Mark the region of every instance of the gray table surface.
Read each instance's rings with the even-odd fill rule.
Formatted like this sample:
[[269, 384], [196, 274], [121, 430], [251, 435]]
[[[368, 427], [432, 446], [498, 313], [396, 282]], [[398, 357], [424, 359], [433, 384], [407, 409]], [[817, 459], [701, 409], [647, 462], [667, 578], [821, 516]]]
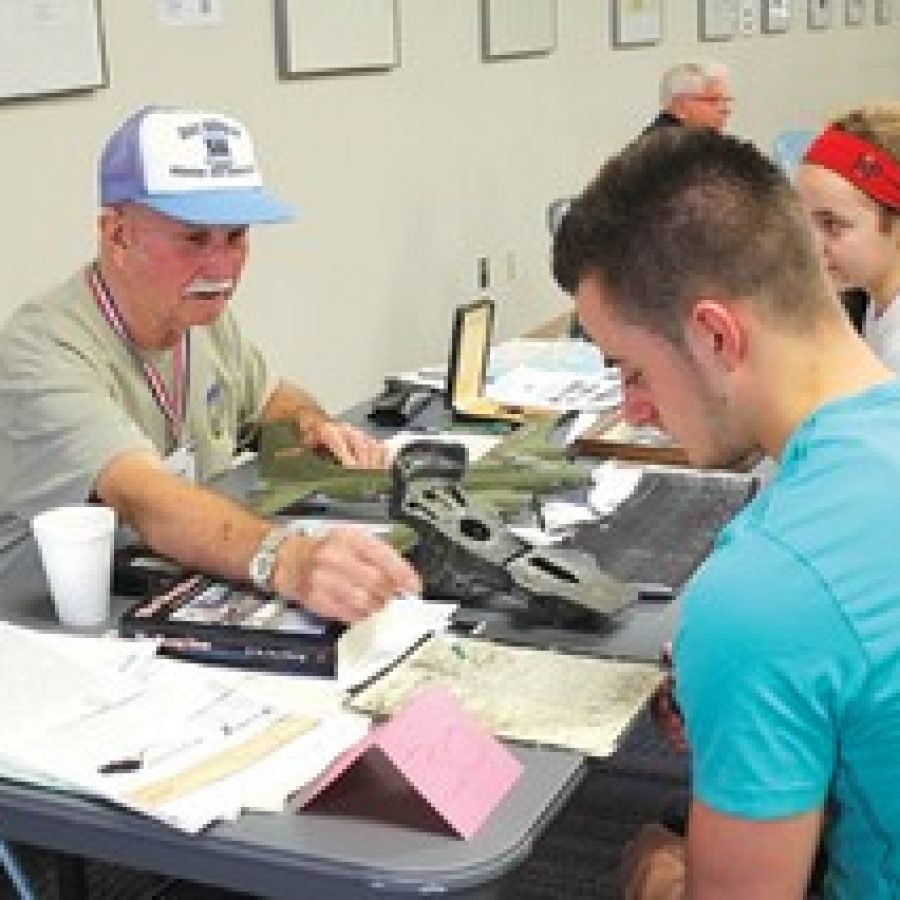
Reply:
[[323, 808], [294, 813], [242, 815], [237, 821], [219, 824], [201, 835], [187, 835], [138, 815], [99, 802], [0, 779], [0, 833], [6, 839], [225, 888], [270, 897], [335, 897], [392, 896], [436, 892], [460, 897], [493, 896], [502, 883], [529, 854], [531, 846], [584, 776], [584, 758], [572, 753], [516, 746], [510, 749], [525, 767], [521, 778], [473, 838], [464, 842], [417, 811], [410, 822], [409, 810], [387, 797], [383, 805], [359, 812], [359, 803], [345, 796], [327, 801]]
[[[87, 857], [234, 890], [272, 897], [355, 897], [439, 892], [461, 897], [493, 896], [500, 884], [527, 857], [534, 842], [586, 773], [584, 758], [576, 753], [521, 746], [510, 747], [525, 768], [520, 779], [472, 839], [462, 840], [397, 794], [378, 795], [373, 785], [364, 785], [368, 806], [332, 791], [322, 808], [295, 813], [242, 815], [236, 822], [219, 824], [201, 835], [187, 835], [130, 812], [94, 800], [0, 779], [0, 834], [7, 840], [28, 843], [71, 855]], [[4, 585], [6, 616], [18, 624], [47, 629], [58, 629], [49, 597], [16, 598], [14, 585]], [[250, 466], [230, 474], [219, 486], [226, 493], [241, 496], [255, 476]], [[114, 619], [130, 604], [130, 598], [113, 597]]]
[[[328, 809], [273, 815], [244, 815], [235, 823], [223, 823], [198, 836], [188, 836], [131, 813], [82, 798], [38, 789], [0, 779], [0, 835], [57, 850], [266, 896], [355, 897], [439, 892], [461, 897], [490, 896], [527, 856], [536, 838], [585, 775], [584, 757], [561, 751], [515, 746], [511, 749], [524, 765], [524, 775], [471, 841], [461, 841], [429, 821], [405, 825], [397, 815], [385, 817], [383, 806], [363, 814], [339, 800]], [[551, 629], [533, 630], [522, 642], [605, 656], [656, 660], [661, 642], [670, 635], [677, 615], [677, 602], [656, 606], [644, 604], [625, 613], [615, 630], [587, 635]], [[52, 607], [48, 598], [32, 598], [22, 605], [11, 604], [15, 620], [40, 627], [52, 621]], [[252, 467], [243, 467], [219, 481], [218, 488], [235, 497], [246, 496], [256, 477]], [[446, 413], [438, 399], [424, 417], [431, 428], [446, 423]], [[492, 624], [491, 633], [520, 641], [500, 620]], [[360, 404], [347, 416], [362, 425], [368, 404]], [[115, 597], [113, 612], [121, 613], [128, 601]]]

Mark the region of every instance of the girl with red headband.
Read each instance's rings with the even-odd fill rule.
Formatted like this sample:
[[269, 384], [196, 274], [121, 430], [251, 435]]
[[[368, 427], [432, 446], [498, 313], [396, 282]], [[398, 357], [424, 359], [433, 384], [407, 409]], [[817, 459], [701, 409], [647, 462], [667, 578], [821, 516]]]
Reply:
[[876, 353], [896, 371], [900, 372], [900, 103], [857, 108], [831, 123], [810, 145], [797, 172], [797, 187], [815, 226], [828, 272], [839, 290], [863, 289], [869, 297], [862, 326], [863, 336]]

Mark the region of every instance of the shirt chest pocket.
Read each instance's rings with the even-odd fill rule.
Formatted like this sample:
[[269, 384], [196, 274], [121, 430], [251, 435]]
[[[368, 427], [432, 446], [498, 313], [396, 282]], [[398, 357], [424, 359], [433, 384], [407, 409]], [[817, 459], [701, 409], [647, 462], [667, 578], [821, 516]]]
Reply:
[[209, 379], [202, 389], [202, 403], [198, 404], [191, 430], [194, 439], [200, 480], [204, 480], [230, 466], [235, 451], [240, 403], [233, 379], [220, 374]]

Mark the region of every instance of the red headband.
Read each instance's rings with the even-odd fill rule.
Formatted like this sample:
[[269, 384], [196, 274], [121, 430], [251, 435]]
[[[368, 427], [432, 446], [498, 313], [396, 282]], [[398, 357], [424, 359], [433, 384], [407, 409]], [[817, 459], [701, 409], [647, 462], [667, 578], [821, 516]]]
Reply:
[[870, 197], [892, 209], [900, 210], [900, 163], [885, 151], [850, 133], [835, 127], [829, 127], [812, 142], [804, 156], [804, 162], [817, 164], [837, 173]]

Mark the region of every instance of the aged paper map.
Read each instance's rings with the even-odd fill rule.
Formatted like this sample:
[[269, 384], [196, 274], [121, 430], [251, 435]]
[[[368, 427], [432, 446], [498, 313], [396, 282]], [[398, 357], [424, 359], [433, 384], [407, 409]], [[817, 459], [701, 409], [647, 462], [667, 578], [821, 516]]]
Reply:
[[571, 749], [599, 758], [612, 754], [621, 735], [661, 681], [663, 674], [657, 665], [566, 655], [546, 650], [505, 646], [468, 638], [439, 635], [427, 642], [399, 666], [353, 698], [351, 707], [378, 715], [391, 714], [426, 687], [441, 685], [450, 690], [463, 705], [497, 736]]

